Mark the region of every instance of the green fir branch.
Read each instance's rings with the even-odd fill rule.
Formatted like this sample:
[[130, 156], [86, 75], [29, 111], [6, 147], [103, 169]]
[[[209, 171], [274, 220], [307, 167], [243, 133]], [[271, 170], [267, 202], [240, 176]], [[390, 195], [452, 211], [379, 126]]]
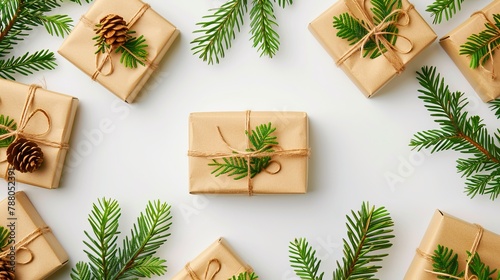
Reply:
[[394, 224], [388, 211], [383, 207], [375, 208], [374, 206], [370, 207], [368, 203], [363, 203], [360, 211], [357, 212], [351, 211], [351, 217], [347, 216], [348, 239], [343, 239], [344, 243], [344, 256], [341, 263], [337, 262], [337, 267], [333, 277], [334, 280], [354, 279], [375, 279], [375, 274], [382, 266], [373, 264], [381, 261], [389, 254], [377, 252], [383, 250], [390, 248], [393, 244], [389, 241], [395, 236], [390, 234]]
[[54, 36], [64, 37], [64, 36], [69, 34], [71, 30], [72, 24], [72, 18], [66, 15], [43, 15], [39, 18], [41, 19], [46, 30], [50, 35], [56, 35]]
[[[13, 119], [9, 118], [9, 116], [0, 115], [0, 125], [7, 127], [13, 130], [17, 130], [17, 125], [14, 121]], [[5, 148], [9, 146], [14, 140], [15, 138], [14, 136], [10, 136], [10, 137], [0, 140], [0, 148]], [[4, 134], [8, 133], [8, 129], [0, 128], [0, 135], [4, 135]], [[1, 237], [2, 237], [1, 230], [0, 232], [0, 240], [2, 240]], [[1, 249], [4, 246], [0, 246]]]
[[[203, 21], [196, 23], [200, 27], [192, 33], [200, 35], [191, 41], [193, 53], [201, 59], [209, 64], [219, 63], [221, 59], [225, 57], [225, 51], [232, 47], [232, 42], [236, 36], [236, 30], [240, 33], [240, 28], [244, 22], [243, 17], [248, 11], [247, 0], [229, 0], [220, 7], [215, 9], [210, 9], [211, 14], [203, 16]], [[273, 6], [277, 0], [252, 0], [252, 7], [250, 10], [250, 32], [253, 43], [253, 47], [257, 49], [261, 56], [265, 55], [271, 58], [276, 54], [279, 49], [279, 36], [276, 30], [277, 24]], [[283, 8], [292, 4], [293, 0], [278, 0], [277, 4]]]
[[[278, 0], [278, 5], [283, 8], [284, 8], [288, 5], [289, 6], [293, 4], [293, 0]], [[276, 0], [273, 1], [276, 2]]]
[[[250, 167], [250, 177], [252, 178], [268, 167], [271, 162], [271, 156], [251, 156], [250, 161], [250, 166], [248, 165], [248, 161], [244, 155], [237, 156], [236, 151], [234, 157], [222, 158], [222, 163], [216, 159], [214, 159], [207, 165], [214, 167], [214, 170], [210, 173], [215, 175], [217, 177], [226, 174], [229, 176], [236, 176], [232, 179], [237, 180], [247, 177], [249, 167]], [[258, 153], [275, 152], [272, 148], [274, 145], [278, 145], [277, 137], [272, 135], [276, 129], [271, 123], [266, 124], [262, 124], [258, 126], [253, 130], [251, 132], [245, 131], [250, 143], [254, 147], [246, 149], [246, 152], [254, 152]]]
[[278, 26], [273, 8], [273, 2], [270, 0], [253, 0], [253, 6], [250, 12], [251, 27], [250, 31], [252, 35], [253, 47], [258, 49], [261, 56], [265, 55], [271, 58], [274, 56], [279, 49], [279, 34], [273, 29]]
[[225, 55], [225, 50], [229, 49], [232, 45], [232, 40], [235, 39], [235, 28], [239, 33], [243, 20], [244, 14], [248, 11], [247, 4], [247, 0], [230, 0], [217, 9], [210, 9], [211, 14], [202, 17], [205, 21], [196, 23], [201, 28], [194, 31], [195, 34], [199, 33], [202, 34], [190, 42], [194, 45], [191, 50], [201, 59], [209, 64], [218, 63]]
[[32, 74], [36, 71], [45, 70], [50, 70], [54, 69], [56, 65], [54, 53], [48, 50], [42, 50], [31, 54], [28, 52], [23, 55], [19, 57], [13, 56], [6, 60], [0, 60], [0, 78], [15, 80], [13, 75], [18, 74], [27, 75]]
[[89, 222], [92, 228], [92, 234], [85, 231], [88, 241], [83, 241], [88, 249], [84, 251], [89, 258], [89, 262], [78, 262], [71, 272], [71, 278], [75, 280], [79, 279], [83, 280], [92, 279], [108, 280], [125, 279], [137, 279], [145, 277], [160, 276], [166, 272], [165, 260], [154, 256], [159, 247], [166, 242], [171, 224], [170, 206], [159, 201], [149, 202], [144, 212], [140, 213], [136, 223], [132, 227], [130, 235], [124, 238], [122, 247], [118, 248], [117, 244], [119, 220], [121, 210], [116, 200], [103, 198], [98, 200], [98, 204], [93, 204], [93, 209], [89, 217]]
[[[42, 50], [36, 51], [31, 54], [28, 52], [17, 57], [10, 56], [12, 50], [17, 43], [27, 38], [35, 27], [40, 26], [44, 26], [47, 32], [51, 35], [63, 37], [70, 32], [72, 25], [72, 21], [70, 17], [66, 15], [49, 15], [53, 10], [61, 6], [62, 0], [1, 0], [0, 5], [0, 44], [0, 77], [7, 79], [15, 80], [15, 74], [28, 75], [32, 74], [37, 71], [54, 69], [56, 65], [53, 51]], [[70, 0], [72, 1], [81, 4], [80, 0]], [[92, 0], [85, 0], [89, 2]]]
[[[357, 212], [351, 211], [351, 216], [346, 216], [347, 220], [347, 239], [343, 239], [344, 244], [343, 249], [344, 256], [341, 263], [337, 261], [337, 267], [333, 274], [333, 280], [360, 279], [364, 279], [368, 280], [375, 279], [375, 275], [382, 267], [376, 264], [384, 259], [389, 254], [379, 252], [386, 250], [392, 246], [391, 240], [395, 236], [391, 234], [394, 224], [388, 211], [383, 207], [370, 207], [369, 203], [363, 202], [361, 209]], [[289, 259], [294, 270], [297, 276], [304, 280], [322, 280], [324, 273], [317, 275], [321, 261], [317, 259], [315, 255], [316, 251], [309, 245], [305, 239], [295, 239], [289, 246]]]
[[491, 26], [490, 23], [485, 23], [485, 27], [486, 29], [476, 34], [473, 34], [468, 37], [466, 42], [460, 46], [459, 55], [465, 55], [470, 57], [470, 68], [474, 69], [486, 63], [494, 53], [494, 51], [500, 44], [500, 33], [498, 30], [500, 27], [500, 14], [493, 14], [494, 25], [496, 26]]
[[2, 251], [8, 244], [9, 246], [9, 239], [10, 231], [6, 228], [2, 226], [0, 226], [0, 251]]
[[256, 280], [260, 278], [253, 272], [249, 273], [247, 272], [243, 272], [237, 275], [237, 276], [235, 275], [228, 279], [229, 280]]
[[94, 280], [90, 267], [88, 263], [82, 262], [81, 261], [76, 263], [75, 268], [73, 268], [70, 274], [71, 279], [74, 280]]
[[[434, 252], [432, 256], [433, 265], [433, 271], [457, 277], [463, 277], [463, 272], [459, 273], [458, 268], [459, 270], [458, 254], [455, 254], [452, 249], [450, 249], [441, 245], [438, 245]], [[438, 276], [437, 279], [450, 279], [450, 277], [444, 276]]]
[[498, 119], [500, 119], [500, 99], [495, 99], [489, 102], [489, 104], [490, 109], [491, 109], [497, 118]]
[[[354, 45], [364, 38], [368, 34], [369, 30], [367, 30], [366, 23], [354, 17], [349, 13], [343, 13], [338, 16], [333, 16], [333, 26], [337, 31], [337, 36], [348, 41], [350, 45]], [[393, 11], [402, 7], [401, 0], [371, 0], [373, 17], [372, 21], [376, 26], [385, 20], [385, 22], [396, 21], [399, 16], [397, 13], [392, 15], [390, 15]], [[386, 47], [381, 43], [377, 45], [373, 36], [370, 36], [363, 46], [363, 58], [368, 56], [373, 59], [378, 57], [387, 51]], [[399, 31], [395, 24], [389, 24], [383, 32], [387, 33], [382, 35], [390, 44], [395, 45], [397, 40], [397, 35]]]
[[305, 238], [296, 239], [292, 242], [290, 242], [289, 247], [289, 258], [291, 265], [295, 272], [298, 277], [303, 280], [322, 280], [325, 272], [322, 272], [318, 275], [321, 262], [316, 256], [316, 251], [309, 244]]
[[466, 0], [435, 0], [433, 3], [427, 6], [426, 11], [427, 12], [431, 13], [431, 16], [434, 17], [433, 22], [434, 24], [438, 24], [442, 22], [443, 16], [447, 21], [451, 19], [457, 12], [461, 10], [461, 5]]
[[119, 47], [116, 51], [117, 53], [121, 52], [122, 54], [120, 58], [120, 63], [124, 64], [128, 68], [137, 68], [139, 64], [145, 66], [147, 59], [148, 53], [147, 49], [148, 45], [145, 42], [146, 40], [143, 35], [138, 37], [134, 37], [126, 41], [124, 45]]
[[[460, 261], [466, 263], [469, 267], [469, 273], [468, 277], [476, 277], [473, 279], [484, 280], [493, 280], [493, 277], [497, 269], [490, 270], [490, 267], [483, 263], [477, 251], [472, 257], [472, 253], [467, 251], [467, 256], [468, 264], [465, 260], [459, 260], [459, 256], [452, 249], [438, 244], [432, 256], [433, 267], [433, 271], [437, 273], [437, 279], [447, 279], [449, 280], [463, 278], [465, 274], [465, 271], [459, 271], [459, 267]], [[500, 272], [495, 279], [500, 279]]]
[[[148, 46], [145, 37], [141, 34], [138, 38], [130, 35], [135, 33], [135, 31], [129, 30], [127, 33], [127, 38], [125, 42], [121, 45], [113, 49], [111, 45], [107, 44], [105, 38], [99, 35], [93, 37], [92, 39], [97, 42], [93, 45], [97, 47], [96, 53], [101, 53], [103, 54], [110, 51], [121, 54], [120, 58], [120, 62], [127, 68], [137, 68], [139, 64], [145, 67], [147, 60], [148, 53], [147, 48]], [[100, 23], [95, 26], [100, 28]]]
[[417, 74], [417, 78], [423, 89], [417, 90], [421, 93], [419, 97], [430, 114], [440, 126], [441, 128], [418, 132], [414, 136], [409, 145], [417, 150], [430, 149], [432, 153], [447, 150], [453, 150], [470, 156], [466, 158], [458, 158], [457, 163], [457, 170], [466, 180], [465, 193], [473, 198], [476, 194], [487, 195], [494, 201], [500, 194], [500, 148], [496, 145], [500, 139], [500, 130], [491, 137], [482, 119], [478, 116], [469, 116], [465, 108], [468, 103], [462, 92], [451, 92], [440, 74], [436, 73], [436, 68], [424, 66]]
[[160, 259], [153, 256], [156, 252], [167, 240], [170, 235], [169, 231], [171, 224], [170, 206], [159, 201], [149, 202], [146, 209], [145, 214], [141, 213], [137, 221], [133, 226], [130, 237], [124, 238], [122, 249], [118, 249], [119, 266], [122, 267], [116, 275], [115, 279], [125, 278], [133, 276], [150, 277], [153, 275], [163, 275], [166, 271], [165, 260]]

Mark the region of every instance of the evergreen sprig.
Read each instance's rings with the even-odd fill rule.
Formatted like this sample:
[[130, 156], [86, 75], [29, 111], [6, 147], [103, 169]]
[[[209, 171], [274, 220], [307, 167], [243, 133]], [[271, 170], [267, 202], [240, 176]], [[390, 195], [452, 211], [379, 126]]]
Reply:
[[[393, 230], [392, 228], [394, 224], [388, 211], [383, 207], [370, 207], [369, 203], [363, 202], [360, 210], [356, 212], [351, 211], [351, 216], [346, 216], [347, 220], [347, 239], [343, 239], [344, 246], [343, 247], [344, 256], [341, 263], [337, 261], [337, 267], [333, 275], [333, 280], [362, 279], [375, 279], [375, 274], [382, 266], [374, 264], [381, 261], [389, 254], [385, 253], [379, 253], [379, 251], [389, 249], [392, 245], [391, 240], [395, 236], [390, 234]], [[325, 273], [319, 273], [319, 268], [321, 261], [316, 257], [316, 253], [303, 237], [290, 242], [289, 249], [289, 258], [291, 265], [297, 276], [304, 280], [322, 280]]]
[[500, 45], [500, 33], [498, 30], [500, 27], [500, 14], [493, 14], [494, 26], [489, 23], [485, 23], [486, 29], [477, 34], [473, 34], [467, 38], [466, 42], [460, 46], [459, 54], [469, 56], [471, 60], [470, 63], [470, 68], [474, 69], [483, 64], [494, 54], [494, 50]]
[[[438, 245], [432, 256], [433, 266], [433, 271], [444, 275], [438, 275], [437, 279], [463, 279], [465, 272], [463, 271], [459, 271], [459, 261], [458, 254], [454, 253], [452, 249], [441, 245]], [[494, 280], [493, 276], [498, 269], [491, 270], [489, 266], [485, 265], [481, 260], [479, 255], [476, 251], [472, 256], [471, 252], [467, 251], [468, 264], [469, 268], [469, 277], [476, 276], [474, 279], [481, 280]], [[495, 279], [500, 280], [500, 272]]]
[[145, 212], [141, 212], [136, 222], [132, 227], [130, 234], [123, 239], [122, 247], [118, 248], [117, 241], [119, 233], [120, 235], [118, 220], [121, 215], [121, 210], [116, 200], [103, 198], [98, 200], [98, 204], [93, 204], [93, 209], [88, 219], [92, 229], [92, 233], [85, 231], [88, 241], [83, 241], [88, 249], [84, 251], [89, 258], [89, 262], [78, 262], [71, 272], [71, 279], [76, 280], [86, 280], [97, 279], [104, 280], [127, 279], [136, 279], [143, 277], [162, 276], [166, 271], [166, 261], [153, 255], [167, 240], [171, 223], [170, 205], [158, 201], [148, 202]]
[[[218, 8], [209, 10], [210, 14], [203, 17], [203, 21], [196, 23], [200, 27], [192, 33], [201, 35], [191, 41], [193, 53], [208, 64], [219, 63], [221, 58], [225, 57], [225, 51], [232, 47], [232, 42], [236, 36], [236, 30], [240, 33], [240, 28], [244, 22], [244, 17], [248, 10], [248, 0], [229, 0]], [[251, 40], [253, 41], [253, 47], [259, 51], [261, 56], [267, 56], [271, 58], [276, 54], [280, 47], [279, 34], [276, 32], [277, 24], [273, 5], [277, 2], [280, 7], [284, 8], [292, 4], [294, 0], [252, 0], [252, 6], [250, 13]]]
[[[34, 27], [40, 26], [44, 26], [47, 32], [51, 35], [62, 37], [68, 34], [71, 28], [72, 20], [68, 15], [49, 15], [54, 9], [60, 7], [61, 0], [1, 0], [0, 5], [0, 44], [0, 78], [15, 80], [14, 74], [29, 75], [36, 71], [54, 69], [56, 65], [54, 53], [47, 50], [42, 50], [36, 51], [31, 54], [28, 52], [19, 56], [12, 56], [11, 53], [15, 45], [24, 40], [30, 33]], [[73, 2], [81, 4], [80, 0], [70, 0]], [[87, 3], [92, 0], [86, 0]]]
[[[343, 13], [338, 16], [333, 16], [333, 26], [337, 31], [337, 36], [348, 41], [350, 45], [354, 45], [364, 38], [369, 33], [369, 29], [363, 21], [354, 17], [349, 13]], [[397, 13], [390, 15], [395, 9], [400, 9], [402, 6], [401, 0], [371, 0], [373, 7], [371, 10], [373, 14], [373, 24], [378, 25], [383, 21], [387, 22], [396, 21], [399, 16]], [[377, 45], [373, 35], [366, 41], [363, 47], [363, 57], [369, 56], [372, 59], [376, 58], [387, 51], [384, 45], [380, 43]], [[390, 44], [395, 45], [397, 40], [397, 34], [399, 30], [395, 24], [389, 24], [383, 32], [387, 33], [382, 35]]]
[[466, 158], [458, 158], [457, 163], [457, 171], [466, 177], [466, 187], [465, 192], [472, 197], [478, 194], [489, 195], [492, 200], [496, 199], [500, 193], [500, 147], [496, 144], [500, 139], [500, 129], [491, 137], [482, 119], [478, 116], [469, 116], [465, 108], [468, 103], [462, 92], [451, 92], [441, 76], [436, 72], [436, 68], [424, 66], [417, 74], [417, 78], [423, 89], [418, 90], [422, 95], [418, 97], [423, 100], [427, 109], [441, 128], [419, 132], [415, 134], [409, 145], [417, 150], [430, 149], [432, 153], [447, 150], [454, 150], [470, 156]]
[[427, 12], [431, 13], [431, 16], [434, 17], [433, 22], [434, 24], [438, 24], [442, 22], [443, 16], [447, 21], [451, 19], [457, 12], [461, 10], [461, 5], [466, 0], [435, 0], [433, 3], [427, 6], [426, 11]]
[[[92, 38], [96, 41], [95, 45], [97, 48], [96, 54], [101, 53], [103, 54], [109, 51], [113, 51], [121, 54], [120, 61], [125, 67], [130, 68], [137, 68], [139, 64], [145, 67], [146, 63], [148, 54], [146, 40], [142, 34], [138, 37], [130, 36], [136, 32], [134, 31], [127, 31], [127, 39], [124, 44], [112, 49], [111, 45], [107, 44], [105, 38], [99, 35]], [[95, 27], [101, 27], [98, 23]]]
[[[278, 145], [277, 138], [271, 134], [277, 129], [270, 123], [267, 124], [262, 124], [258, 126], [250, 133], [245, 130], [245, 133], [253, 147], [253, 148], [246, 149], [246, 152], [255, 152], [259, 153], [274, 152], [272, 148], [274, 145]], [[248, 172], [248, 162], [246, 158], [242, 157], [231, 157], [227, 158], [222, 158], [222, 163], [216, 159], [213, 159], [208, 165], [215, 168], [211, 173], [217, 177], [226, 173], [229, 176], [235, 176], [233, 180], [238, 180], [246, 177]], [[250, 158], [250, 176], [252, 178], [270, 165], [271, 161], [271, 156], [258, 156]]]
[[2, 251], [9, 243], [9, 235], [10, 233], [8, 229], [2, 226], [0, 226], [0, 251]]
[[[13, 130], [17, 130], [17, 125], [14, 121], [13, 119], [9, 118], [9, 116], [0, 115], [0, 124]], [[14, 140], [15, 138], [16, 137], [13, 136], [0, 140], [0, 148], [4, 148], [8, 147]], [[2, 135], [8, 133], [8, 132], [5, 128], [0, 128], [0, 135]]]
[[259, 277], [253, 272], [249, 273], [247, 272], [243, 272], [241, 273], [233, 276], [229, 279], [227, 280], [257, 280]]

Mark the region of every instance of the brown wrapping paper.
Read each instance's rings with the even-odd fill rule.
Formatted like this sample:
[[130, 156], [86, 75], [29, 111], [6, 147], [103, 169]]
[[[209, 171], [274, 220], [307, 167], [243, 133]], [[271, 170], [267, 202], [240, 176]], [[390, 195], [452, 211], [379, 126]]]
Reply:
[[[38, 109], [44, 110], [50, 118], [51, 123], [50, 130], [42, 139], [63, 144], [68, 144], [70, 137], [78, 104], [78, 98], [49, 91], [42, 88], [38, 88], [35, 93], [34, 101], [28, 111], [32, 112]], [[26, 173], [16, 172], [16, 181], [50, 189], [59, 187], [59, 183], [68, 149], [66, 148], [53, 147], [38, 143], [44, 154], [44, 160], [40, 168], [36, 171], [32, 173]], [[0, 79], [0, 111], [4, 116], [8, 116], [14, 120], [18, 124], [29, 93], [29, 86], [15, 82]], [[44, 131], [48, 126], [47, 121], [42, 114], [36, 114], [29, 122], [25, 131], [28, 133], [39, 133]], [[7, 173], [8, 163], [4, 161], [0, 163], [0, 173], [2, 177], [7, 178]], [[5, 160], [7, 147], [0, 149], [0, 159]]]
[[[371, 97], [398, 74], [398, 72], [383, 54], [375, 59], [371, 59], [368, 57], [363, 58], [358, 50], [339, 66], [345, 72], [366, 97]], [[314, 36], [321, 44], [333, 59], [337, 63], [340, 58], [351, 49], [348, 41], [336, 36], [337, 31], [333, 26], [333, 17], [349, 11], [344, 0], [340, 0], [332, 6], [309, 24], [309, 29]], [[409, 53], [396, 53], [400, 58], [404, 66], [413, 59], [435, 40], [437, 36], [433, 30], [421, 16], [415, 8], [408, 11], [410, 21], [408, 25], [399, 27], [399, 35], [407, 37], [413, 43], [413, 47]], [[409, 43], [400, 36], [397, 41], [396, 46], [403, 50], [409, 50]], [[403, 9], [407, 9], [411, 5], [408, 1], [402, 0]], [[364, 0], [355, 0], [360, 3]], [[399, 23], [403, 22], [402, 18]]]
[[[432, 262], [426, 259], [425, 256], [432, 255], [438, 244], [449, 248], [459, 255], [460, 271], [465, 270], [466, 251], [471, 251], [474, 241], [479, 230], [477, 226], [437, 210], [436, 211], [430, 222], [429, 226], [420, 244], [413, 260], [405, 276], [404, 280], [433, 280], [437, 279], [436, 275], [424, 270], [432, 270]], [[482, 261], [493, 269], [500, 267], [500, 260], [499, 256], [500, 248], [500, 236], [485, 229], [476, 252], [480, 255]]]
[[[457, 66], [461, 72], [474, 89], [479, 96], [484, 102], [488, 102], [500, 96], [500, 76], [493, 79], [491, 75], [488, 71], [492, 70], [491, 59], [485, 62], [485, 66], [488, 70], [483, 69], [479, 67], [475, 69], [470, 68], [470, 57], [468, 56], [459, 54], [460, 46], [464, 44], [469, 36], [476, 34], [486, 29], [485, 24], [487, 22], [483, 16], [478, 13], [475, 13], [463, 23], [441, 38], [439, 42], [442, 47]], [[494, 22], [492, 15], [500, 13], [500, 1], [493, 1], [481, 10], [490, 21]], [[500, 63], [498, 62], [500, 58], [500, 54], [497, 50], [493, 56], [495, 62], [493, 66], [496, 74], [500, 74]]]
[[[12, 220], [8, 210], [8, 197], [0, 202], [0, 224], [10, 230], [8, 227], [13, 221], [15, 226], [16, 258], [15, 272], [16, 280], [32, 280], [45, 279], [68, 262], [69, 257], [50, 229], [46, 224], [32, 204], [27, 196], [24, 192], [20, 191], [15, 193], [15, 220]], [[25, 242], [25, 246], [19, 246], [21, 241], [30, 236], [33, 238], [28, 238], [29, 242]]]
[[[308, 138], [308, 118], [306, 113], [302, 112], [249, 112], [245, 112], [215, 112], [191, 113], [189, 121], [189, 154], [194, 151], [210, 153], [232, 153], [216, 131], [219, 126], [221, 133], [230, 146], [243, 152], [247, 147], [246, 120], [248, 115], [250, 130], [254, 130], [257, 125], [271, 123], [277, 130], [272, 134], [278, 138], [279, 146], [284, 150], [301, 149], [307, 152], [309, 147]], [[282, 166], [277, 174], [269, 174], [263, 171], [252, 178], [251, 183], [253, 189], [252, 193], [258, 194], [281, 193], [307, 193], [308, 155], [286, 156], [280, 156], [276, 155], [271, 158]], [[210, 173], [215, 169], [207, 164], [213, 161], [209, 158], [189, 156], [189, 190], [191, 194], [202, 193], [238, 193], [249, 194], [249, 186], [248, 177], [237, 180], [224, 174], [217, 177]], [[269, 167], [274, 170], [274, 166]]]
[[[229, 279], [233, 276], [245, 272], [253, 272], [252, 268], [239, 258], [228, 244], [223, 238], [219, 238], [192, 261], [186, 264], [185, 268], [175, 275], [171, 280], [195, 280], [200, 279], [221, 280], [225, 280]], [[204, 278], [206, 271], [208, 276], [213, 275], [220, 267], [220, 270], [215, 274], [213, 278]], [[191, 277], [189, 271], [196, 274]]]
[[[127, 102], [132, 102], [138, 94], [153, 72], [155, 67], [161, 60], [180, 32], [177, 28], [149, 7], [130, 29], [136, 31], [135, 36], [144, 35], [148, 46], [147, 51], [149, 52], [148, 60], [152, 62], [152, 66], [145, 66], [139, 65], [135, 69], [127, 68], [119, 62], [120, 58], [120, 54], [112, 53], [111, 60], [113, 61], [114, 69], [112, 73], [108, 75], [99, 74], [96, 80], [101, 84], [120, 98]], [[96, 70], [96, 53], [97, 47], [94, 46], [95, 42], [92, 38], [96, 35], [92, 28], [102, 18], [107, 15], [112, 13], [122, 16], [127, 23], [143, 7], [144, 3], [139, 0], [96, 0], [84, 17], [92, 23], [92, 26], [88, 26], [87, 20], [80, 20], [74, 29], [64, 41], [58, 52], [85, 73], [92, 77]], [[104, 68], [109, 69], [108, 65]]]

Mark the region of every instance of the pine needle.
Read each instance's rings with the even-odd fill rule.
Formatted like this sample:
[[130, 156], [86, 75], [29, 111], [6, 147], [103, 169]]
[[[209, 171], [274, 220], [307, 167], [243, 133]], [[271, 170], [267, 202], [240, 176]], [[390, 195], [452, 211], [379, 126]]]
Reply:
[[89, 217], [89, 222], [92, 228], [92, 233], [85, 231], [88, 241], [83, 241], [88, 249], [84, 251], [89, 258], [89, 262], [78, 262], [71, 272], [71, 279], [76, 280], [100, 279], [104, 280], [133, 279], [164, 275], [166, 271], [166, 260], [153, 256], [156, 252], [167, 240], [170, 235], [169, 231], [171, 224], [170, 206], [157, 200], [148, 203], [145, 212], [140, 213], [137, 223], [133, 225], [129, 235], [124, 238], [122, 246], [118, 247], [117, 240], [120, 233], [118, 221], [121, 211], [116, 200], [103, 198], [93, 205], [93, 209]]
[[[364, 38], [369, 32], [366, 28], [366, 24], [354, 17], [349, 13], [344, 13], [333, 17], [333, 26], [337, 31], [337, 36], [348, 41], [350, 45], [354, 45]], [[402, 6], [401, 0], [371, 0], [373, 16], [372, 22], [376, 25], [380, 24], [385, 18], [387, 23], [388, 22], [396, 20], [399, 15], [398, 14], [390, 15], [395, 9], [400, 9]], [[387, 51], [386, 47], [381, 43], [377, 45], [372, 35], [366, 42], [363, 47], [363, 57], [369, 56], [371, 59], [375, 59]], [[389, 24], [384, 31], [385, 34], [382, 35], [390, 44], [395, 45], [397, 40], [397, 34], [399, 31], [395, 24]]]
[[426, 11], [431, 13], [431, 16], [434, 17], [433, 22], [434, 24], [438, 24], [442, 22], [444, 17], [447, 21], [451, 19], [457, 12], [461, 10], [461, 5], [466, 0], [435, 0], [433, 3], [427, 6]]
[[470, 116], [465, 108], [468, 103], [462, 92], [451, 92], [436, 68], [424, 66], [417, 74], [417, 78], [421, 86], [419, 99], [423, 100], [425, 105], [431, 116], [435, 118], [435, 122], [439, 124], [440, 128], [417, 132], [410, 142], [410, 146], [417, 150], [430, 149], [432, 153], [447, 150], [453, 150], [470, 156], [466, 158], [458, 158], [457, 163], [457, 171], [466, 177], [466, 194], [474, 198], [477, 194], [488, 195], [494, 201], [500, 194], [500, 148], [497, 144], [500, 139], [500, 130], [492, 136], [479, 116]]
[[[244, 17], [248, 10], [247, 0], [229, 0], [218, 8], [209, 10], [210, 14], [202, 17], [204, 20], [195, 24], [200, 27], [192, 33], [200, 35], [191, 41], [193, 54], [198, 55], [198, 57], [209, 64], [219, 63], [221, 59], [225, 57], [225, 53], [232, 45], [232, 43], [244, 22]], [[276, 54], [279, 49], [279, 36], [276, 30], [278, 26], [275, 15], [273, 5], [277, 0], [252, 0], [252, 7], [250, 10], [250, 21], [252, 46], [257, 49], [261, 56], [267, 56], [271, 58]], [[292, 4], [293, 0], [278, 0], [278, 6], [284, 8]]]
[[[343, 250], [344, 256], [341, 262], [337, 262], [337, 267], [333, 274], [333, 280], [357, 279], [376, 280], [375, 275], [382, 266], [375, 264], [382, 261], [388, 254], [379, 251], [384, 251], [392, 246], [391, 240], [395, 236], [391, 234], [394, 224], [387, 210], [383, 207], [370, 207], [367, 202], [363, 202], [360, 210], [356, 212], [351, 211], [351, 216], [346, 216], [347, 220], [347, 239], [343, 239], [344, 243]], [[316, 252], [303, 237], [290, 242], [289, 249], [289, 259], [292, 267], [298, 277], [303, 280], [323, 280], [324, 272], [320, 273], [319, 269], [321, 262], [316, 256]]]
[[[59, 7], [63, 0], [27, 0], [23, 1], [15, 0], [1, 0], [0, 5], [0, 44], [0, 78], [15, 80], [15, 75], [30, 75], [37, 71], [54, 69], [56, 65], [54, 55], [54, 53], [47, 50], [39, 50], [32, 53], [28, 52], [22, 55], [15, 57], [10, 55], [13, 48], [17, 43], [26, 39], [34, 27], [43, 25], [48, 34], [63, 37], [70, 32], [72, 25], [72, 19], [66, 15], [49, 15], [50, 12]], [[70, 0], [73, 2], [81, 4], [80, 0]], [[92, 0], [86, 0], [87, 3]]]

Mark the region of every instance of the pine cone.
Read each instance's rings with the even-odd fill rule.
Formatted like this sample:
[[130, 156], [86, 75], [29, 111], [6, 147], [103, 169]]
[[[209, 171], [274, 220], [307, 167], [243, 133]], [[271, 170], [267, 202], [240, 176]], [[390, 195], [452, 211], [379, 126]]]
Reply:
[[128, 32], [129, 30], [126, 23], [122, 17], [114, 14], [109, 14], [101, 19], [99, 24], [96, 25], [97, 28], [95, 30], [96, 34], [100, 37], [99, 42], [103, 41], [113, 49], [118, 48], [126, 42], [128, 38]]
[[0, 259], [0, 280], [13, 280], [15, 279], [15, 275], [13, 271], [9, 261], [5, 259]]
[[7, 149], [7, 159], [8, 163], [12, 165], [14, 169], [19, 171], [23, 173], [36, 171], [40, 166], [43, 160], [43, 153], [38, 145], [34, 142], [23, 138], [18, 138], [15, 142], [11, 143]]

